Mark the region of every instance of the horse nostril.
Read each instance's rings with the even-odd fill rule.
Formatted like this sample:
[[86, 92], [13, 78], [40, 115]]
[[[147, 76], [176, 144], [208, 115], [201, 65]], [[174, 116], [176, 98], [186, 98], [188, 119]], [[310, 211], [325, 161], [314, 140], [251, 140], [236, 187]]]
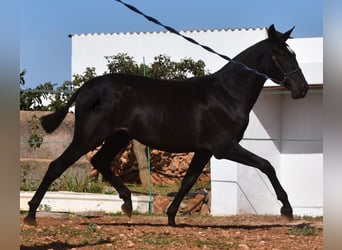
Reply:
[[309, 88], [308, 86], [304, 86], [302, 90], [302, 94], [301, 92], [302, 96], [305, 96], [306, 95]]

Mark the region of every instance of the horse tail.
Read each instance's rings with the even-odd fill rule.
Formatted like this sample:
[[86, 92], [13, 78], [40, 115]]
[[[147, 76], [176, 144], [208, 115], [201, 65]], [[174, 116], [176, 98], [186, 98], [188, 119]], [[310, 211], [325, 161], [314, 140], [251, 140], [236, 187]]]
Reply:
[[78, 95], [80, 91], [80, 87], [71, 97], [65, 106], [60, 109], [55, 111], [55, 112], [45, 116], [41, 117], [40, 121], [43, 128], [47, 133], [51, 133], [56, 129], [57, 129], [59, 125], [60, 125], [67, 114], [70, 107], [75, 100]]

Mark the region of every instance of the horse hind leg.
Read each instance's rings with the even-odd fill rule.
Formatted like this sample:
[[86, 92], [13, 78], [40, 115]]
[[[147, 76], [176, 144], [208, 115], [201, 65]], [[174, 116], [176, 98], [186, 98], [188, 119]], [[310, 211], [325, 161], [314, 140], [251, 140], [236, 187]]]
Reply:
[[210, 158], [213, 155], [208, 151], [206, 150], [196, 151], [188, 169], [182, 181], [181, 186], [174, 199], [168, 209], [167, 208], [168, 224], [170, 226], [176, 226], [175, 219], [177, 212], [182, 201], [185, 196], [190, 190], [193, 186], [202, 172], [203, 169], [208, 162]]
[[36, 211], [49, 187], [57, 178], [61, 176], [64, 171], [75, 162], [84, 154], [88, 151], [84, 149], [74, 140], [72, 142], [60, 157], [55, 160], [51, 162], [45, 175], [37, 190], [32, 198], [29, 202], [29, 210], [28, 214], [24, 219], [24, 224], [36, 226]]
[[104, 140], [111, 132], [111, 128], [102, 124], [101, 122], [102, 116], [98, 115], [94, 115], [87, 113], [88, 117], [80, 116], [75, 116], [75, 126], [74, 137], [72, 141], [65, 151], [55, 160], [51, 162], [47, 171], [40, 185], [29, 203], [29, 210], [28, 215], [24, 218], [24, 223], [30, 225], [36, 225], [36, 210], [40, 204], [45, 194], [52, 182], [62, 175], [65, 170], [78, 160], [81, 156], [85, 154], [95, 147], [101, 144]]
[[111, 164], [116, 155], [121, 152], [125, 148], [126, 148], [128, 144], [131, 139], [125, 132], [121, 131], [113, 134], [106, 139], [104, 143], [100, 149], [93, 157], [91, 161], [92, 165], [102, 174], [104, 178], [111, 183], [114, 188], [118, 191], [120, 197], [124, 202], [121, 208], [124, 213], [129, 217], [131, 217], [133, 208], [132, 207], [131, 193], [129, 189], [125, 186], [121, 180], [115, 176], [111, 169]]

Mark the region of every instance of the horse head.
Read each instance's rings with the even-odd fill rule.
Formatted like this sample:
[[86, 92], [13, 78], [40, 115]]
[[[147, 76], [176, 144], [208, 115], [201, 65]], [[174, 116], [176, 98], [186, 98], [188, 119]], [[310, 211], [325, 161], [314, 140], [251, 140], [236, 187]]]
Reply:
[[272, 57], [272, 71], [275, 79], [282, 79], [277, 81], [277, 83], [283, 86], [291, 92], [292, 98], [296, 99], [305, 97], [309, 88], [309, 86], [300, 68], [296, 59], [296, 54], [289, 46], [286, 42], [290, 36], [294, 28], [294, 27], [285, 33], [281, 33], [275, 30], [273, 23], [267, 30], [268, 34], [268, 39], [271, 43]]

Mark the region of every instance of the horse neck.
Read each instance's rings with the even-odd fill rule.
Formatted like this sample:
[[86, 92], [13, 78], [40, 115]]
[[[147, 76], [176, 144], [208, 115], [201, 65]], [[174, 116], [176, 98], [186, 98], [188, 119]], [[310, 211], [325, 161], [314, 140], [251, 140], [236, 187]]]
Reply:
[[[217, 74], [222, 81], [220, 81], [222, 85], [226, 92], [229, 92], [229, 95], [237, 101], [239, 106], [244, 107], [245, 110], [249, 112], [254, 105], [263, 87], [266, 80], [265, 78], [243, 68], [243, 66], [233, 63], [227, 63], [222, 69], [217, 72]], [[269, 70], [270, 59], [271, 57], [267, 48], [266, 44], [266, 40], [258, 43], [242, 52], [233, 59], [246, 65], [251, 68], [255, 69], [260, 72], [267, 74]]]

